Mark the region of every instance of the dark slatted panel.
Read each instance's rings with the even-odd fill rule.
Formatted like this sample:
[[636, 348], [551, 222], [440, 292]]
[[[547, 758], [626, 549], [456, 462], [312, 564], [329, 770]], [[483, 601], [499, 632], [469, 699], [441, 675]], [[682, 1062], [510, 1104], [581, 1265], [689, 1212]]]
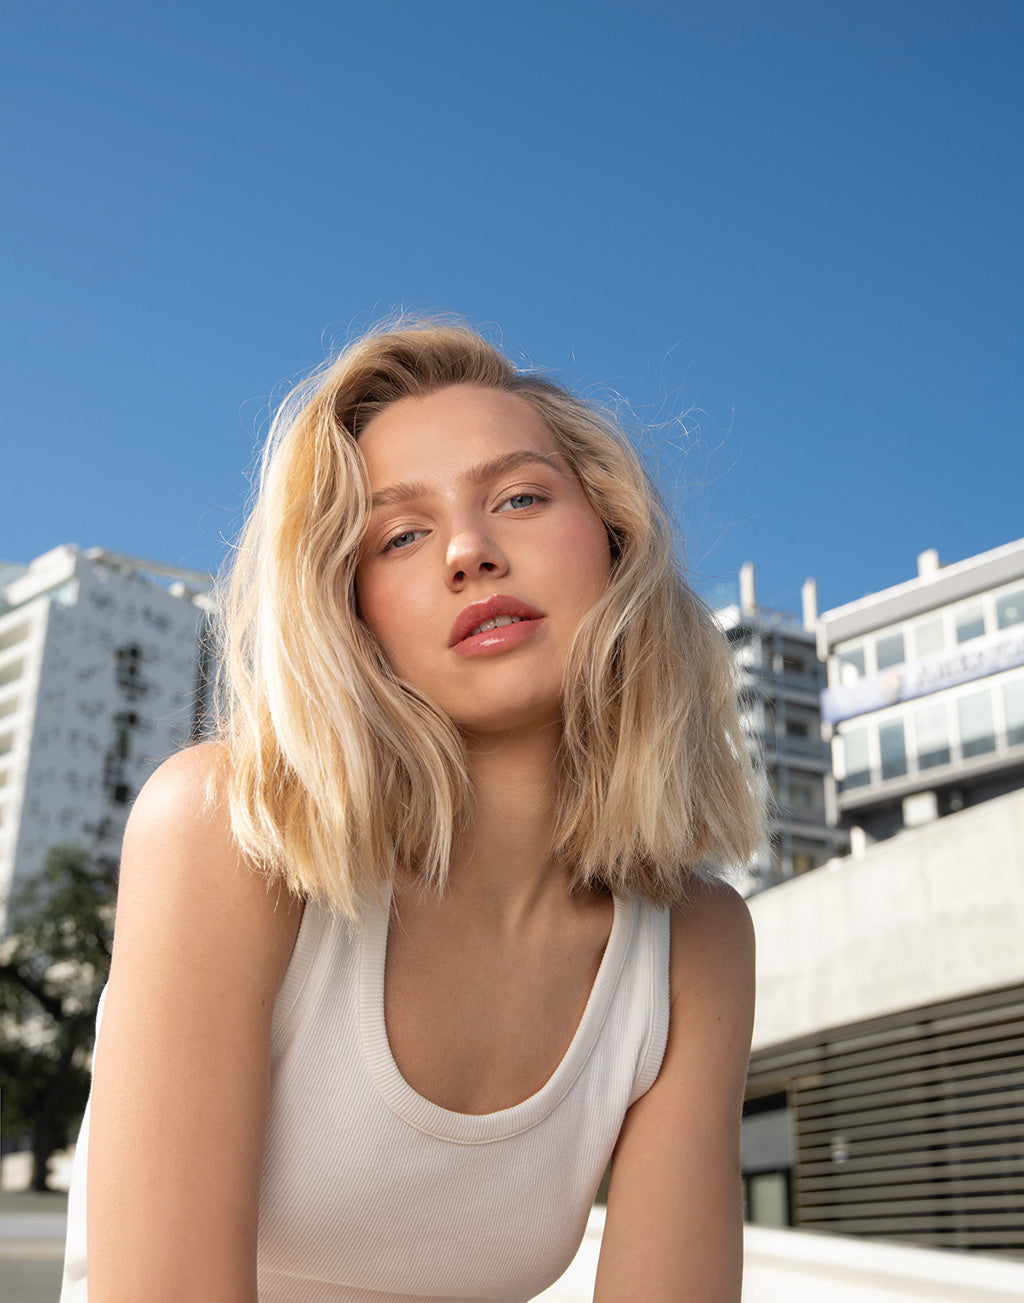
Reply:
[[1024, 987], [1014, 987], [826, 1032], [789, 1045], [761, 1050], [752, 1057], [748, 1097], [785, 1092], [788, 1098], [794, 1150], [792, 1197], [794, 1224], [805, 1228], [914, 1241], [922, 1244], [1024, 1256]]

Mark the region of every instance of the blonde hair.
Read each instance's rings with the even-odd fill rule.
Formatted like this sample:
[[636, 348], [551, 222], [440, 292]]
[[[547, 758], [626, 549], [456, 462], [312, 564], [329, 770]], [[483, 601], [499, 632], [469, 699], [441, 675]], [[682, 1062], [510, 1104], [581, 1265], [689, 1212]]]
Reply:
[[389, 403], [458, 384], [516, 394], [540, 413], [608, 532], [613, 563], [608, 589], [577, 630], [564, 677], [561, 783], [555, 844], [577, 887], [601, 886], [667, 903], [681, 897], [691, 874], [722, 861], [744, 862], [754, 851], [761, 829], [724, 637], [679, 573], [668, 520], [638, 459], [614, 419], [544, 378], [518, 372], [503, 354], [466, 326], [427, 321], [366, 335], [292, 391], [276, 414], [263, 457], [256, 499], [220, 598], [221, 720], [233, 832], [242, 850], [272, 877], [356, 920], [366, 897], [380, 894], [405, 869], [440, 888], [445, 881], [454, 831], [470, 797], [462, 738], [450, 720], [424, 696], [398, 678], [355, 609], [354, 574], [368, 515], [368, 484], [357, 440], [369, 421]]

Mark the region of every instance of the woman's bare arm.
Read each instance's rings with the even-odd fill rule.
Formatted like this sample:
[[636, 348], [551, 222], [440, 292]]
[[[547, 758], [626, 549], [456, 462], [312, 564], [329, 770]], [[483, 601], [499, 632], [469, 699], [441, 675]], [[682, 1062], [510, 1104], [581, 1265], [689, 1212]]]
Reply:
[[598, 1271], [594, 1303], [739, 1303], [742, 1267], [742, 1226], [739, 1167], [739, 1125], [753, 1020], [753, 931], [746, 905], [729, 887], [697, 887], [692, 905], [673, 911], [671, 971], [672, 1010], [668, 1044], [658, 1080], [627, 1114], [613, 1158], [606, 1224]]
[[275, 996], [292, 948], [301, 909], [240, 860], [232, 841], [224, 804], [207, 802], [207, 778], [217, 753], [204, 746], [175, 756], [157, 771], [140, 794], [126, 830], [111, 973], [94, 1065], [87, 1194], [90, 1303], [151, 1303], [187, 1299], [256, 1303], [256, 1219], [267, 1093], [270, 1027]]

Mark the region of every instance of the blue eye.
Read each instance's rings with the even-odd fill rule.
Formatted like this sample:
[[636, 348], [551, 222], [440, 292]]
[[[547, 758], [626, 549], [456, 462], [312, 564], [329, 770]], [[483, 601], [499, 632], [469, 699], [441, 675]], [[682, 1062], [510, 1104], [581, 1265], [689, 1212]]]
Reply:
[[529, 493], [519, 493], [506, 500], [506, 504], [510, 505], [513, 510], [520, 510], [535, 505], [540, 499], [539, 494]]
[[412, 530], [406, 530], [388, 540], [384, 550], [399, 550], [409, 546], [419, 538], [422, 531]]

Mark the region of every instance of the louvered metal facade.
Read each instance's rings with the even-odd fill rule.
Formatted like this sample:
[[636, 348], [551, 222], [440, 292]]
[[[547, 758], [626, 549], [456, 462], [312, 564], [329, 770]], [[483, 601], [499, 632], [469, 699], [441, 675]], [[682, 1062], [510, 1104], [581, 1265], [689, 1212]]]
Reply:
[[759, 1050], [752, 1056], [747, 1098], [784, 1097], [788, 1108], [793, 1160], [789, 1190], [793, 1224], [803, 1228], [1024, 1257], [1024, 986], [1018, 985], [823, 1032], [783, 1045]]

